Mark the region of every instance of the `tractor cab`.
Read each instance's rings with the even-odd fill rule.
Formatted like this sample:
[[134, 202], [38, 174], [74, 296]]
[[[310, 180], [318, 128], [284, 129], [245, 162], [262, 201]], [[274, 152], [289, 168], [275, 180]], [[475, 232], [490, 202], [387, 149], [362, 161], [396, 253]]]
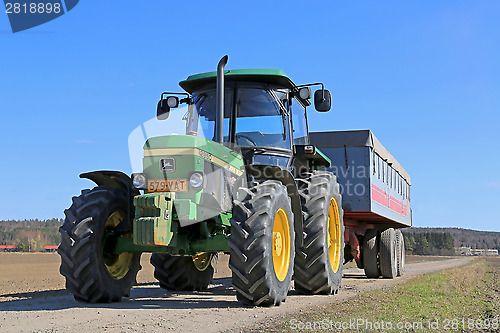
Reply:
[[[275, 165], [290, 169], [297, 146], [304, 146], [309, 144], [306, 107], [310, 105], [311, 91], [309, 85], [297, 86], [280, 70], [248, 69], [224, 71], [224, 91], [221, 97], [223, 101], [222, 114], [222, 139], [220, 143], [243, 154], [246, 165], [256, 164]], [[218, 142], [216, 130], [217, 124], [217, 107], [218, 91], [216, 86], [217, 72], [211, 72], [190, 76], [179, 84], [188, 92], [176, 94], [164, 93], [158, 104], [157, 115], [159, 119], [166, 119], [170, 110], [183, 102], [189, 105], [184, 117], [186, 135], [201, 136], [206, 139]], [[329, 111], [331, 102], [329, 92], [323, 88], [317, 91], [315, 103], [318, 111]], [[189, 96], [180, 100], [178, 96]]]

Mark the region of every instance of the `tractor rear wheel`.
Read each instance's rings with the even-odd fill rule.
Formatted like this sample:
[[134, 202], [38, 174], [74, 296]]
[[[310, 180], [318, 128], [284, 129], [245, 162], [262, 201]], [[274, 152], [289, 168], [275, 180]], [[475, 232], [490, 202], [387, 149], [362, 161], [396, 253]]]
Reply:
[[397, 256], [398, 258], [396, 236], [395, 232], [393, 228], [388, 228], [381, 232], [380, 237], [380, 267], [381, 275], [385, 278], [395, 278], [397, 274]]
[[402, 232], [398, 228], [395, 232], [397, 244], [397, 276], [402, 276], [405, 269], [405, 247], [404, 238]]
[[364, 269], [365, 273], [368, 278], [377, 278], [380, 276], [380, 272], [378, 258], [378, 230], [374, 229], [368, 229], [365, 233], [364, 237], [363, 246], [363, 261]]
[[124, 252], [117, 255], [112, 253], [112, 246], [117, 237], [130, 237], [131, 231], [131, 223], [127, 219], [128, 199], [126, 192], [120, 189], [108, 186], [98, 186], [91, 190], [83, 190], [81, 195], [73, 198], [73, 203], [70, 208], [65, 211], [66, 218], [59, 230], [61, 234], [61, 244], [58, 249], [61, 259], [60, 273], [66, 278], [66, 288], [74, 294], [75, 299], [89, 303], [119, 301], [121, 297], [128, 296], [140, 267], [140, 253]]
[[153, 253], [150, 260], [151, 264], [155, 267], [154, 274], [155, 278], [159, 281], [161, 287], [168, 290], [178, 291], [185, 290], [205, 290], [213, 280], [214, 269], [212, 265], [212, 259], [215, 254], [206, 252], [208, 253], [201, 253], [195, 256], [173, 256], [168, 254], [158, 253]]
[[281, 182], [273, 180], [266, 180], [261, 182], [249, 182], [248, 187], [243, 187], [239, 189], [235, 200], [231, 222], [231, 233], [228, 243], [230, 250], [230, 259], [229, 266], [232, 271], [232, 285], [236, 289], [237, 300], [246, 305], [258, 305], [263, 306], [278, 305], [285, 300], [291, 285], [295, 252], [295, 245], [294, 220], [289, 196], [286, 188]]
[[343, 213], [341, 202], [340, 188], [333, 173], [324, 171], [316, 171], [303, 178], [297, 179], [298, 188], [303, 212], [303, 246], [297, 245], [297, 252], [295, 262], [295, 289], [301, 294], [327, 294], [336, 293], [341, 285], [344, 254], [344, 234]]

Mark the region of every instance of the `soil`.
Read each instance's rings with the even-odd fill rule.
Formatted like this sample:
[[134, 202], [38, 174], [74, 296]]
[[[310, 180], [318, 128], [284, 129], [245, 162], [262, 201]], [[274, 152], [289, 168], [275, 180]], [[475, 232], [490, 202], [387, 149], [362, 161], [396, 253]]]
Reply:
[[56, 253], [38, 253], [34, 254], [6, 253], [0, 255], [0, 332], [68, 332], [83, 328], [88, 331], [125, 332], [145, 331], [158, 332], [167, 330], [183, 332], [203, 329], [204, 333], [239, 329], [251, 326], [264, 320], [278, 316], [301, 311], [315, 305], [332, 304], [348, 299], [361, 291], [388, 288], [419, 275], [461, 265], [473, 259], [465, 257], [449, 259], [442, 258], [438, 261], [425, 261], [409, 264], [403, 277], [392, 280], [386, 279], [368, 279], [363, 275], [363, 271], [356, 268], [347, 268], [344, 272], [343, 286], [339, 294], [332, 296], [300, 296], [292, 289], [285, 303], [278, 307], [263, 308], [242, 306], [237, 302], [231, 285], [230, 272], [227, 266], [228, 256], [220, 256], [214, 282], [206, 292], [170, 292], [159, 288], [153, 277], [153, 269], [149, 263], [149, 255], [143, 255], [141, 261], [143, 269], [139, 272], [138, 281], [139, 285], [133, 288], [129, 298], [124, 298], [120, 303], [102, 304], [89, 304], [76, 302], [64, 289], [64, 280], [58, 271], [60, 258]]

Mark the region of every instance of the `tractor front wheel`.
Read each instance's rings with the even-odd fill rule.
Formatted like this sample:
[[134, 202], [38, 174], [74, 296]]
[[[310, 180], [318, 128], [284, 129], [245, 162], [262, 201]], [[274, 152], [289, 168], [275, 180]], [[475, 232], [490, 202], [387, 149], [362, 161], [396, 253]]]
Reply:
[[316, 171], [303, 178], [297, 179], [303, 214], [303, 242], [302, 246], [297, 245], [297, 253], [295, 263], [295, 289], [301, 294], [328, 294], [337, 293], [341, 285], [344, 255], [344, 234], [343, 213], [341, 202], [340, 188], [333, 173], [325, 171]]
[[65, 211], [66, 218], [64, 224], [60, 227], [61, 239], [61, 244], [58, 249], [61, 259], [60, 273], [66, 278], [66, 288], [71, 292], [77, 300], [91, 303], [119, 301], [123, 296], [128, 296], [140, 267], [140, 253], [125, 252], [120, 254], [112, 254], [113, 237], [130, 237], [131, 229], [130, 221], [126, 221], [127, 215], [128, 199], [125, 191], [109, 186], [98, 186], [91, 190], [83, 190], [81, 195], [73, 198], [73, 203], [70, 208]]
[[230, 250], [230, 261], [229, 266], [232, 271], [232, 280], [233, 286], [236, 290], [237, 298], [242, 304], [263, 306], [278, 305], [284, 301], [291, 286], [295, 253], [295, 238], [293, 218], [290, 199], [286, 188], [281, 182], [274, 180], [266, 180], [259, 183], [251, 182], [248, 187], [240, 188], [237, 193], [231, 221], [231, 233], [228, 243]]

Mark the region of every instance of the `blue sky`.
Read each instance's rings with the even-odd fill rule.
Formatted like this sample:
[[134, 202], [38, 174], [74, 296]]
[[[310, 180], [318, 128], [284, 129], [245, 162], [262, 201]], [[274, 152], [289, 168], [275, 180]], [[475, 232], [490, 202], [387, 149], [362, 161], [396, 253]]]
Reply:
[[331, 112], [321, 115], [310, 109], [310, 130], [371, 129], [411, 175], [414, 226], [449, 226], [500, 231], [497, 209], [500, 199], [499, 147], [500, 115], [500, 29], [498, 1], [359, 1], [355, 2], [253, 1], [193, 1], [185, 2], [159, 1], [81, 1], [73, 10], [57, 19], [29, 30], [12, 34], [6, 14], [0, 14], [1, 65], [0, 86], [0, 172], [3, 188], [0, 192], [0, 219], [45, 218], [60, 217], [81, 189], [94, 186], [90, 181], [78, 179], [78, 173], [106, 168], [130, 172], [127, 137], [134, 128], [155, 115], [156, 103], [162, 91], [179, 90], [178, 83], [189, 75], [213, 70], [221, 56], [229, 54], [228, 68], [281, 68], [298, 84], [322, 81], [332, 93], [334, 106]]

